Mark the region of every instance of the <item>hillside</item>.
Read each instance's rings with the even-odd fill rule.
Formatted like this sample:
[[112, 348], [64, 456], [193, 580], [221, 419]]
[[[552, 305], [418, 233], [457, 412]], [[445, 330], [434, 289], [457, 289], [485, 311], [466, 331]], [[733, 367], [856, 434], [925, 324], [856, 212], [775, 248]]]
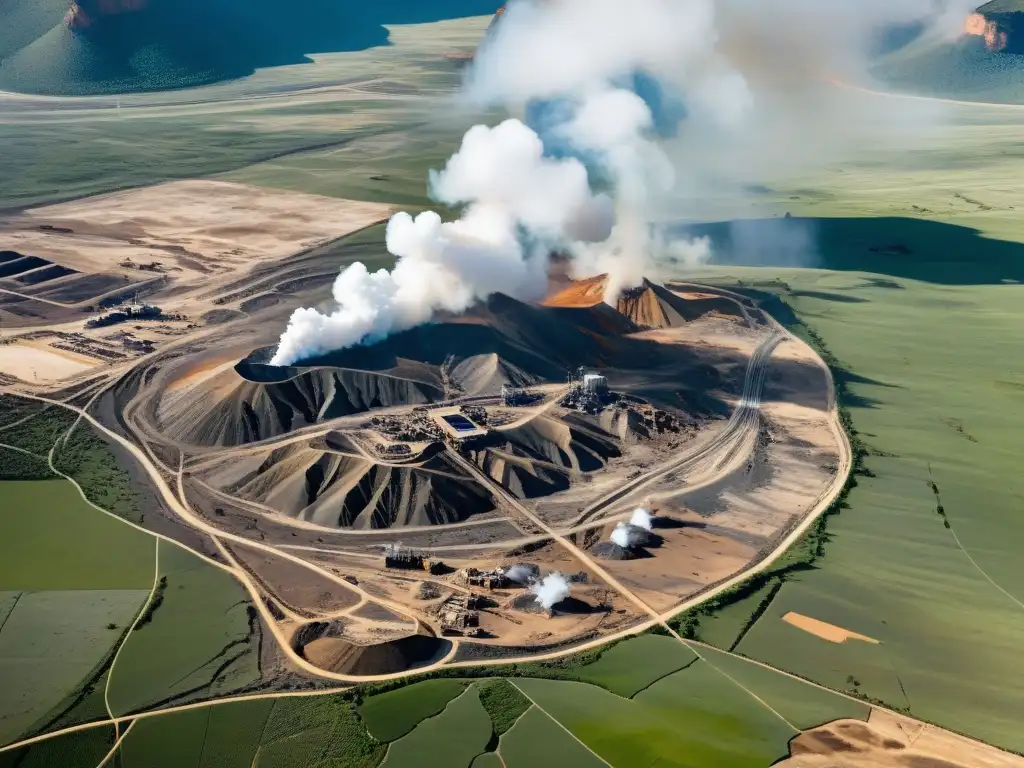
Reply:
[[351, 51], [387, 44], [389, 36], [384, 24], [418, 23], [494, 13], [493, 0], [448, 0], [428, 4], [393, 0], [367, 5], [321, 0], [294, 0], [285, 7], [273, 0], [120, 0], [116, 3], [80, 0], [4, 0], [0, 5], [0, 89], [43, 94], [71, 95], [158, 90], [196, 86], [249, 75], [260, 68], [308, 62], [311, 54]]
[[1015, 103], [1024, 103], [1024, 3], [1019, 0], [995, 0], [979, 7], [976, 12], [965, 20], [965, 35], [955, 42], [949, 42], [923, 37], [881, 59], [871, 73], [891, 88], [907, 92], [970, 100]]
[[545, 299], [545, 306], [557, 307], [566, 312], [585, 308], [598, 316], [616, 315], [626, 318], [636, 329], [677, 327], [712, 312], [728, 316], [740, 316], [740, 311], [736, 303], [715, 295], [703, 293], [675, 293], [646, 279], [639, 286], [625, 291], [618, 297], [614, 310], [603, 302], [607, 277], [603, 275], [574, 282]]
[[[413, 467], [398, 467], [375, 463], [367, 459], [330, 450], [315, 449], [306, 444], [294, 443], [260, 456], [260, 463], [255, 468], [237, 466], [211, 472], [207, 479], [233, 495], [268, 506], [286, 516], [328, 527], [369, 529], [454, 523], [494, 509], [490, 496], [442, 452]], [[233, 480], [229, 474], [243, 470], [246, 474]]]

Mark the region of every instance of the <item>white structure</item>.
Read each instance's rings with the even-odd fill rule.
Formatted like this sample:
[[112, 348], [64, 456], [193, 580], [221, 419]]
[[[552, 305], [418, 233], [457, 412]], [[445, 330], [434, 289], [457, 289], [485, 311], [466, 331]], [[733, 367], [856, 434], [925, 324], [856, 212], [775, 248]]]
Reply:
[[598, 374], [584, 374], [582, 384], [584, 392], [594, 394], [602, 394], [607, 393], [608, 389], [607, 378]]

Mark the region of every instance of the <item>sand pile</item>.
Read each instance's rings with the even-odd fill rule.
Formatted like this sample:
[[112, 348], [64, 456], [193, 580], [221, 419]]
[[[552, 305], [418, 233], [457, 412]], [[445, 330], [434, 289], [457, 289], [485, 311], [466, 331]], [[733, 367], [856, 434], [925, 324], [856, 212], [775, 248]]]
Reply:
[[356, 644], [340, 636], [340, 631], [334, 628], [333, 623], [315, 622], [303, 626], [295, 635], [293, 646], [297, 653], [319, 668], [343, 674], [365, 676], [396, 673], [421, 666], [445, 655], [451, 647], [450, 641], [425, 635], [416, 634], [385, 642], [367, 645]]

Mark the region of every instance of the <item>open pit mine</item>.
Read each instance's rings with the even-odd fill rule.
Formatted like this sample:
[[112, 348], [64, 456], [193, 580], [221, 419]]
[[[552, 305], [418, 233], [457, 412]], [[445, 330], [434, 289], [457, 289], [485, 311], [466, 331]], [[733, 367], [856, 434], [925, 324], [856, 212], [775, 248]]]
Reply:
[[[733, 583], [782, 550], [828, 505], [849, 467], [849, 449], [837, 424], [828, 369], [807, 345], [790, 335], [749, 296], [712, 286], [645, 281], [608, 305], [602, 276], [578, 282], [555, 276], [549, 296], [532, 304], [501, 295], [382, 340], [280, 367], [268, 363], [289, 311], [320, 297], [341, 266], [381, 248], [343, 235], [388, 218], [388, 207], [212, 182], [177, 182], [24, 212], [2, 222], [7, 251], [0, 255], [0, 374], [4, 391], [76, 407], [131, 469], [144, 501], [144, 525], [222, 563], [251, 593], [274, 665], [302, 679], [357, 680], [401, 675], [450, 663], [478, 663], [563, 653], [644, 629]], [[244, 210], [245, 229], [231, 223]]]

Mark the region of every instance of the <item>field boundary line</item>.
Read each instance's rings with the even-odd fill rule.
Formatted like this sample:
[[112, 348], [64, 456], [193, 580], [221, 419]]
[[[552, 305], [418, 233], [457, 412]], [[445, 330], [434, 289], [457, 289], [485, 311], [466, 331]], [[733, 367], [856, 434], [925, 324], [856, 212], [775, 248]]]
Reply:
[[[118, 735], [112, 747], [101, 761], [96, 768], [103, 768], [118, 752], [123, 742], [135, 725], [136, 721], [132, 720], [122, 734]], [[114, 728], [117, 728], [116, 723]]]
[[961, 543], [951, 522], [949, 530], [958, 547], [978, 572], [993, 586], [1013, 602], [1020, 608], [1024, 609], [1024, 602], [1022, 602], [1002, 587], [989, 576], [980, 566]]
[[11, 608], [7, 615], [1, 623], [0, 621], [0, 633], [9, 620], [21, 598], [25, 593], [24, 591], [20, 591], [17, 595]]
[[119, 732], [119, 725], [116, 720], [109, 701], [109, 695], [110, 687], [117, 661], [123, 649], [142, 618], [151, 605], [156, 594], [160, 578], [159, 545], [160, 540], [155, 538], [154, 573], [154, 581], [149, 596], [139, 611], [118, 647], [107, 673], [107, 677], [104, 689], [104, 704], [111, 719], [115, 721], [115, 733]]
[[510, 684], [526, 698], [530, 701], [533, 706], [566, 732], [573, 739], [605, 765], [611, 768], [615, 767], [603, 758], [582, 741], [558, 720], [549, 713], [515, 683], [509, 680]]
[[283, 691], [247, 694], [213, 699], [160, 709], [146, 711], [74, 725], [10, 743], [0, 747], [0, 753], [8, 752], [72, 733], [143, 719], [157, 717], [200, 708], [267, 699], [295, 698], [341, 694], [350, 690], [350, 686], [343, 688], [319, 689], [299, 691]]

